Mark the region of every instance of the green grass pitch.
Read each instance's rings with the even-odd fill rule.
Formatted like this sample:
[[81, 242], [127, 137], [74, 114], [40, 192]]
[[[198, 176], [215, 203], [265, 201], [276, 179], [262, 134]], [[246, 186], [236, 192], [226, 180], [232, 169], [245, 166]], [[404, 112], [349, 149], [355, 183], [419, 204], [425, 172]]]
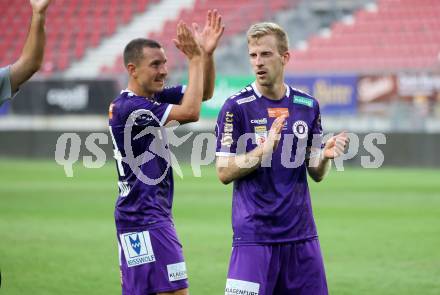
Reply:
[[[117, 248], [113, 218], [113, 208], [116, 196], [116, 172], [113, 162], [99, 169], [86, 169], [80, 165], [74, 166], [74, 178], [66, 178], [62, 168], [53, 161], [0, 160], [0, 265], [2, 276], [1, 295], [37, 294], [120, 294]], [[311, 184], [312, 198], [327, 274], [330, 293], [338, 295], [381, 294], [391, 295], [418, 294], [440, 294], [440, 170], [364, 169], [347, 169], [343, 172], [334, 171], [320, 184]], [[202, 178], [192, 177], [191, 169], [187, 166], [182, 180], [176, 175], [174, 213], [177, 229], [184, 248], [190, 279], [190, 290], [193, 295], [223, 295], [231, 244], [230, 213], [232, 187], [219, 184], [213, 167], [202, 168]]]

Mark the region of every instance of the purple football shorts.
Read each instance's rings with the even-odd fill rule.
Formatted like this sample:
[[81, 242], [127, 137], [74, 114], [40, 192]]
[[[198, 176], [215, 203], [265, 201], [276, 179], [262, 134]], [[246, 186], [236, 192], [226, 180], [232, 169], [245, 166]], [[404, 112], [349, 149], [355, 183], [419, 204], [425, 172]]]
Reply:
[[242, 245], [233, 247], [230, 262], [225, 291], [225, 295], [235, 295], [239, 294], [248, 295], [327, 295], [328, 293], [325, 272], [319, 242], [317, 238], [295, 242], [274, 244], [256, 245]]
[[173, 225], [166, 225], [159, 228], [147, 230], [141, 229], [117, 232], [118, 239], [122, 292], [123, 295], [145, 295], [154, 294], [162, 292], [170, 292], [186, 288], [188, 287], [187, 273], [182, 250], [182, 246], [179, 241]]

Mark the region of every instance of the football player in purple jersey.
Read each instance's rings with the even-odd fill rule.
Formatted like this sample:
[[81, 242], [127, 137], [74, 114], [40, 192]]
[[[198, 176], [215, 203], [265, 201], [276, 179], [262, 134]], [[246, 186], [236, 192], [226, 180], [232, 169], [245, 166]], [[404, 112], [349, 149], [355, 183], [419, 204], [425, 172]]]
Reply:
[[114, 147], [114, 156], [117, 163], [119, 195], [116, 202], [115, 215], [119, 251], [122, 291], [123, 295], [173, 294], [178, 295], [188, 294], [187, 272], [181, 245], [176, 233], [172, 217], [173, 179], [168, 148], [166, 144], [166, 133], [163, 128], [168, 122], [175, 121], [182, 123], [198, 121], [202, 99], [208, 99], [213, 95], [215, 76], [213, 53], [224, 30], [219, 13], [215, 10], [208, 11], [206, 24], [201, 32], [194, 23], [192, 32], [183, 22], [179, 22], [177, 29], [177, 38], [173, 40], [178, 49], [186, 56], [189, 64], [187, 86], [164, 87], [167, 74], [167, 58], [164, 50], [158, 42], [148, 39], [135, 39], [128, 43], [124, 51], [124, 61], [129, 77], [128, 86], [111, 104], [109, 110], [109, 125]]
[[279, 25], [272, 23], [259, 23], [251, 26], [247, 33], [249, 57], [256, 79], [254, 83], [227, 99], [218, 117], [216, 129], [217, 142], [216, 155], [217, 174], [223, 184], [233, 183], [232, 217], [233, 245], [226, 285], [225, 295], [240, 294], [269, 295], [323, 295], [328, 293], [324, 267], [314, 219], [307, 180], [308, 173], [314, 181], [321, 181], [329, 170], [332, 159], [342, 154], [348, 141], [346, 133], [338, 134], [322, 145], [322, 130], [318, 100], [310, 95], [292, 87], [284, 82], [284, 69], [290, 58], [287, 35]]

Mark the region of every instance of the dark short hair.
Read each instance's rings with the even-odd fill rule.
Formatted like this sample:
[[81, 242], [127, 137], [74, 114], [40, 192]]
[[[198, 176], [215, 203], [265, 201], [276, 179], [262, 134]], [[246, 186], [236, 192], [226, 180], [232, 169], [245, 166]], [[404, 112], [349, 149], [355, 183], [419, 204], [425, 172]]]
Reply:
[[143, 38], [138, 38], [130, 41], [126, 46], [123, 53], [124, 65], [127, 66], [129, 62], [130, 63], [138, 64], [138, 63], [143, 56], [143, 48], [147, 47], [150, 48], [162, 48], [161, 44], [158, 42], [154, 40]]

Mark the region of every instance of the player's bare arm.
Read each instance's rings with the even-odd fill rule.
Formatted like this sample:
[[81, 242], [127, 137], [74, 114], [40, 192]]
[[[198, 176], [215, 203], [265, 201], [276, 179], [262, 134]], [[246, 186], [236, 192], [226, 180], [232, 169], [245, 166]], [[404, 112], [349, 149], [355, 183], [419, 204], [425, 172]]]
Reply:
[[32, 18], [29, 32], [20, 57], [11, 67], [11, 88], [13, 93], [17, 91], [20, 85], [29, 79], [33, 74], [39, 70], [42, 64], [43, 60], [45, 41], [45, 32], [44, 28], [46, 11], [49, 5], [52, 0], [29, 0], [32, 7]]
[[204, 101], [208, 100], [212, 97], [214, 92], [215, 78], [215, 73], [214, 52], [223, 33], [225, 28], [222, 22], [222, 17], [215, 8], [214, 10], [208, 10], [207, 15], [206, 22], [204, 28], [200, 33], [197, 23], [193, 23], [193, 27], [195, 34], [197, 40], [201, 46], [204, 57], [204, 86], [203, 99]]
[[272, 123], [267, 140], [265, 141], [263, 145], [259, 146], [247, 153], [240, 155], [228, 157], [222, 156], [218, 156], [216, 160], [217, 175], [223, 184], [228, 184], [233, 181], [247, 175], [257, 169], [265, 158], [266, 157], [271, 155], [278, 146], [280, 138], [280, 134], [286, 118], [284, 116], [280, 116]]
[[335, 159], [343, 154], [347, 144], [349, 140], [347, 134], [343, 132], [330, 138], [326, 143], [324, 149], [320, 152], [312, 151], [311, 154], [316, 156], [312, 156], [307, 164], [307, 169], [309, 174], [314, 181], [318, 182], [322, 181], [329, 171], [331, 167], [331, 159]]
[[177, 39], [172, 39], [178, 49], [185, 55], [189, 62], [188, 71], [188, 86], [183, 97], [180, 105], [174, 105], [165, 123], [175, 120], [181, 123], [185, 123], [198, 121], [199, 117], [203, 92], [203, 62], [202, 51], [193, 34], [186, 25], [185, 23], [179, 22], [177, 29]]

